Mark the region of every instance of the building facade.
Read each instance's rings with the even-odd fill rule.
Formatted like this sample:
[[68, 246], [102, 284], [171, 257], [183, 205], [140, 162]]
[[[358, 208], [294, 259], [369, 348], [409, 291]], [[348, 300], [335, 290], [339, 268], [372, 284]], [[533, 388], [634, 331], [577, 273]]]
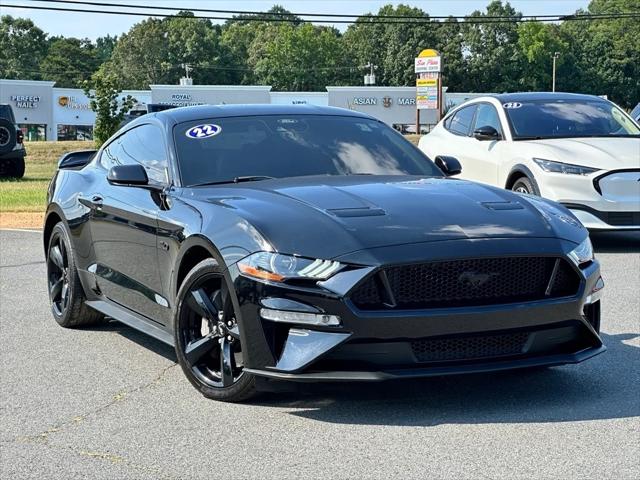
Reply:
[[[247, 103], [262, 104], [335, 106], [367, 113], [402, 131], [415, 131], [416, 111], [415, 99], [416, 93], [415, 87], [375, 87], [355, 86], [343, 87], [327, 86], [325, 92], [271, 92], [271, 86], [173, 85], [151, 85], [149, 90], [132, 90], [122, 92], [121, 97], [132, 96], [136, 101], [136, 111], [146, 111], [146, 105], [151, 103], [180, 106], [210, 104], [214, 105]], [[51, 140], [92, 140], [95, 114], [90, 108], [90, 100], [81, 89], [56, 88], [54, 82], [13, 80], [0, 80], [0, 102], [12, 105], [18, 124], [28, 141]], [[445, 109], [480, 94], [456, 94], [445, 94]], [[437, 113], [432, 110], [421, 110], [421, 122], [422, 128], [437, 124]]]

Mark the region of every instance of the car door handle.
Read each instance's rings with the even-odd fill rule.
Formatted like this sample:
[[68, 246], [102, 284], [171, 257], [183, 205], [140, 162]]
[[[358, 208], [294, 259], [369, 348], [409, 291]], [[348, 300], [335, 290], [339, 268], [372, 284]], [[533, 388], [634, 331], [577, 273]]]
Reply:
[[92, 209], [98, 210], [102, 208], [103, 204], [103, 198], [98, 195], [94, 195], [90, 198], [84, 197], [82, 196], [78, 197], [78, 201], [82, 204]]

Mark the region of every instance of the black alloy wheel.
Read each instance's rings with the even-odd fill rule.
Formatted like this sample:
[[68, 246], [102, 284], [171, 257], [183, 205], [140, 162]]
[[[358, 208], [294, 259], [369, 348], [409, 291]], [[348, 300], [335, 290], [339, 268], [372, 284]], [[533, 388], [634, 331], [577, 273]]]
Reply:
[[64, 327], [76, 327], [98, 323], [104, 320], [104, 316], [86, 305], [86, 296], [77, 272], [73, 251], [67, 230], [63, 223], [59, 222], [53, 227], [49, 241], [46, 258], [47, 274], [47, 283], [52, 312], [57, 323]]
[[70, 294], [69, 287], [69, 263], [67, 249], [63, 236], [56, 232], [51, 240], [47, 262], [49, 295], [53, 311], [56, 316], [63, 316], [68, 307]]
[[253, 377], [243, 371], [244, 364], [240, 330], [227, 284], [222, 274], [218, 272], [214, 261], [210, 259], [202, 262], [194, 268], [187, 277], [179, 293], [179, 306], [175, 327], [176, 349], [179, 361], [186, 375], [194, 386], [209, 398], [230, 401], [244, 400], [253, 394]]

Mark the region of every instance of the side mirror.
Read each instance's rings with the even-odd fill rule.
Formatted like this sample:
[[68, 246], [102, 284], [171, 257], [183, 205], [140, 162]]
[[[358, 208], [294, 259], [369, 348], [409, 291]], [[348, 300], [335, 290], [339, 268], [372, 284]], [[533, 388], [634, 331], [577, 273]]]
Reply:
[[437, 167], [441, 169], [446, 176], [452, 176], [460, 174], [462, 170], [462, 167], [459, 161], [455, 157], [449, 156], [437, 156], [435, 159], [435, 163]]
[[473, 137], [480, 141], [497, 140], [501, 139], [501, 135], [494, 127], [488, 126], [482, 126], [473, 131]]
[[117, 165], [111, 168], [108, 173], [107, 179], [110, 184], [116, 185], [139, 186], [148, 186], [149, 180], [145, 168], [139, 164], [134, 164], [130, 165]]

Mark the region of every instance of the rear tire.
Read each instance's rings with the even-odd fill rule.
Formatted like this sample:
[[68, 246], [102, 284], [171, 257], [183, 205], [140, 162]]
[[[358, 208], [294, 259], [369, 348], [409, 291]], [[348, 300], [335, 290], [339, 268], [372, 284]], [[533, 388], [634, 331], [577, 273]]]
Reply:
[[62, 327], [72, 328], [100, 323], [104, 318], [102, 314], [92, 309], [85, 304], [86, 297], [77, 272], [72, 246], [67, 230], [63, 222], [59, 222], [53, 227], [47, 251], [47, 281], [52, 313], [57, 323]]
[[521, 177], [515, 181], [511, 189], [511, 190], [516, 192], [521, 193], [540, 196], [537, 189], [531, 180], [527, 177]]
[[4, 118], [0, 118], [0, 154], [5, 154], [11, 152], [14, 148], [16, 144], [17, 140], [17, 134], [15, 125], [8, 120]]
[[254, 375], [244, 372], [244, 362], [240, 337], [240, 326], [236, 320], [235, 313], [226, 281], [216, 261], [210, 258], [202, 261], [191, 270], [184, 280], [178, 293], [176, 315], [174, 321], [174, 332], [176, 355], [185, 375], [195, 388], [207, 398], [227, 402], [241, 402], [254, 396], [256, 392]]

